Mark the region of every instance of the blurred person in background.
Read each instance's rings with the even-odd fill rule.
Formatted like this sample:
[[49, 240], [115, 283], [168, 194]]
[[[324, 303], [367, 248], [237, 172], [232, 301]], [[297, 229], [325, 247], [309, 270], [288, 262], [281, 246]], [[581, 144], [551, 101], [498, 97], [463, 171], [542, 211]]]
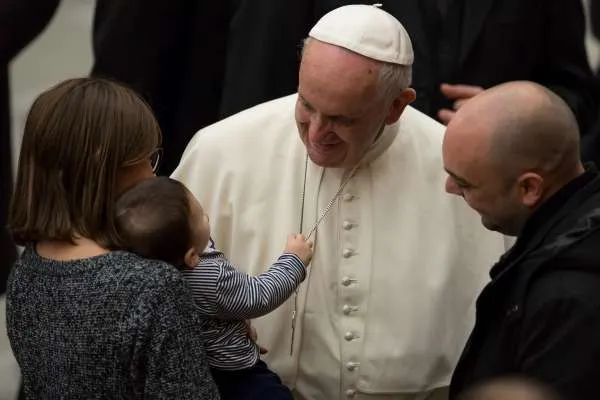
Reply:
[[[348, 4], [370, 4], [375, 1], [333, 0], [293, 0], [285, 2], [277, 0], [234, 0], [226, 2], [147, 2], [139, 0], [98, 0], [94, 24], [94, 63], [92, 74], [114, 78], [132, 86], [149, 101], [156, 114], [164, 134], [165, 158], [161, 173], [170, 174], [177, 164], [186, 145], [196, 131], [223, 118], [263, 102], [297, 92], [300, 45], [314, 23], [329, 11]], [[419, 110], [447, 124], [464, 102], [484, 89], [507, 81], [520, 80], [534, 81], [551, 89], [564, 99], [576, 115], [581, 131], [586, 133], [596, 118], [599, 100], [584, 46], [585, 22], [581, 0], [421, 0], [417, 1], [383, 1], [383, 8], [398, 19], [410, 34], [415, 52], [413, 87], [420, 94], [412, 105]]]
[[10, 111], [9, 76], [9, 64], [19, 53], [45, 29], [55, 12], [60, 0], [0, 0], [0, 293], [4, 293], [6, 289], [6, 281], [17, 254], [16, 246], [11, 239], [6, 227], [9, 203], [12, 190], [12, 169]]
[[92, 75], [112, 78], [125, 83], [140, 93], [152, 106], [163, 131], [164, 158], [159, 174], [169, 175], [175, 169], [186, 146], [196, 131], [225, 117], [262, 102], [295, 92], [301, 40], [312, 25], [313, 6], [310, 0], [265, 0], [255, 1], [237, 0], [212, 2], [196, 1], [149, 2], [141, 0], [97, 0], [94, 21], [93, 43], [94, 59]]
[[[419, 95], [414, 103], [415, 108], [447, 124], [465, 101], [487, 88], [509, 81], [522, 80], [534, 81], [551, 89], [563, 98], [574, 112], [582, 131], [586, 131], [596, 117], [600, 96], [594, 85], [585, 47], [585, 18], [581, 0], [422, 0], [413, 2], [405, 1], [383, 1], [383, 8], [399, 19], [409, 32], [415, 49], [414, 86]], [[368, 2], [347, 0], [316, 0], [318, 13], [325, 12], [341, 5]]]

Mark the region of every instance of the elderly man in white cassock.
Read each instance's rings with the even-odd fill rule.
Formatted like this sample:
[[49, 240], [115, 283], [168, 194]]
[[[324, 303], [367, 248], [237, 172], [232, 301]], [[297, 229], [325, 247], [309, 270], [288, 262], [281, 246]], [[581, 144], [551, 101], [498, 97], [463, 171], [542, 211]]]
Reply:
[[248, 273], [260, 274], [279, 256], [288, 233], [301, 232], [314, 241], [315, 251], [309, 275], [295, 296], [274, 312], [255, 321], [261, 345], [270, 349], [265, 360], [293, 390], [296, 399], [325, 400], [351, 398], [381, 400], [445, 399], [451, 374], [473, 323], [474, 300], [489, 277], [486, 267], [493, 264], [504, 250], [504, 237], [487, 231], [464, 203], [443, 192], [446, 177], [440, 156], [444, 127], [408, 105], [416, 98], [410, 84], [413, 51], [408, 34], [396, 19], [376, 6], [352, 5], [337, 9], [324, 16], [310, 32], [304, 48], [300, 69], [298, 93], [253, 107], [199, 131], [188, 146], [173, 177], [184, 182], [199, 199], [210, 217], [216, 246]]

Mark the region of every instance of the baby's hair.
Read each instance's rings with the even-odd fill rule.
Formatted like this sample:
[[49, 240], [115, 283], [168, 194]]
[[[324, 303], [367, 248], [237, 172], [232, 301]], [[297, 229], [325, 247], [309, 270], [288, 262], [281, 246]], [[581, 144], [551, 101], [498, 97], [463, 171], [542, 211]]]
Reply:
[[136, 253], [145, 258], [160, 260], [167, 262], [179, 268], [183, 266], [185, 254], [192, 244], [193, 236], [192, 228], [190, 224], [190, 195], [188, 189], [182, 183], [167, 177], [154, 177], [145, 180], [126, 191], [117, 201], [116, 223], [118, 229], [126, 244], [126, 250]]
[[461, 400], [559, 400], [558, 395], [552, 391], [549, 387], [536, 381], [519, 377], [502, 377], [488, 381], [482, 382], [470, 388], [458, 398]]

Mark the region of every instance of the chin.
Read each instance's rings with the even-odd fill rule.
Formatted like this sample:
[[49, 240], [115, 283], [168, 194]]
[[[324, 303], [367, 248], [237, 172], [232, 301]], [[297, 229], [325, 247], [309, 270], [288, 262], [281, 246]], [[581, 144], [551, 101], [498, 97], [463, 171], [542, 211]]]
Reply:
[[487, 230], [494, 231], [498, 232], [503, 233], [502, 230], [503, 230], [501, 226], [493, 222], [488, 220], [484, 217], [481, 218], [482, 224]]
[[509, 236], [518, 236], [518, 232], [515, 232], [515, 230], [508, 227], [504, 225], [498, 224], [482, 218], [482, 223], [485, 228], [491, 231], [497, 232], [504, 235]]
[[343, 157], [338, 156], [335, 152], [328, 152], [324, 153], [317, 150], [308, 150], [309, 157], [313, 163], [319, 166], [329, 168], [335, 168], [343, 166]]

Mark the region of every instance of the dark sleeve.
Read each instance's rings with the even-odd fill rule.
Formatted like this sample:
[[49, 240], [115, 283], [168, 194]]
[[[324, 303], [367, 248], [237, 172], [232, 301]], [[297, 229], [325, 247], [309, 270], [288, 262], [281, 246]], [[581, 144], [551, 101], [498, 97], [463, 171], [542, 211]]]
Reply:
[[61, 0], [0, 0], [0, 65], [6, 65], [39, 34], [43, 31], [50, 21], [56, 10]]
[[592, 399], [597, 397], [600, 374], [600, 308], [578, 298], [555, 299], [538, 307], [526, 317], [519, 345], [518, 358], [521, 372], [526, 376], [537, 379], [553, 387], [566, 400]]
[[258, 2], [254, 0], [237, 0], [233, 16], [229, 28], [226, 62], [224, 66], [223, 91], [220, 109], [220, 117], [224, 118], [257, 104], [297, 92], [298, 72], [302, 41], [307, 35], [313, 22], [314, 0], [263, 0]]
[[106, 77], [127, 84], [143, 96], [150, 102], [160, 120], [165, 108], [169, 108], [178, 84], [178, 78], [181, 74], [189, 42], [188, 31], [193, 15], [193, 2], [181, 0], [167, 1], [121, 0], [97, 0], [94, 14], [92, 44], [94, 59], [92, 75]]
[[149, 338], [145, 356], [141, 357], [147, 361], [143, 367], [147, 371], [144, 392], [144, 398], [153, 399], [157, 398], [166, 399], [195, 399], [208, 400], [219, 399], [218, 392], [210, 374], [209, 367], [206, 359], [200, 327], [200, 321], [190, 293], [183, 279], [172, 280], [161, 295], [153, 314], [153, 320], [150, 325]]
[[588, 60], [585, 44], [585, 31], [586, 23], [581, 0], [544, 0], [542, 10], [545, 14], [543, 25], [544, 39], [539, 60], [533, 80], [550, 88], [567, 102], [577, 118], [582, 133], [587, 132], [596, 119], [600, 105], [600, 90], [593, 76]]

